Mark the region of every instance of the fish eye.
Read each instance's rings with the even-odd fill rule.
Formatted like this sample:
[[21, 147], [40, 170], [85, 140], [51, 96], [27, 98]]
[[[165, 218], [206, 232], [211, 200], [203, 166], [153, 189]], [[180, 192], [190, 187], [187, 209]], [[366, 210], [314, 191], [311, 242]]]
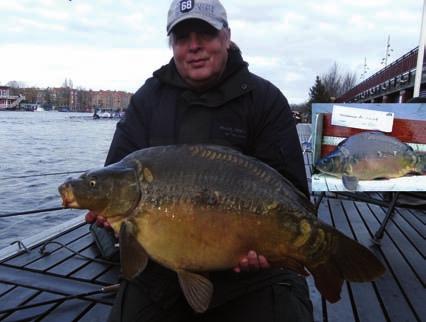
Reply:
[[96, 181], [97, 180], [93, 179], [89, 181], [89, 185], [92, 189], [93, 188], [96, 186]]

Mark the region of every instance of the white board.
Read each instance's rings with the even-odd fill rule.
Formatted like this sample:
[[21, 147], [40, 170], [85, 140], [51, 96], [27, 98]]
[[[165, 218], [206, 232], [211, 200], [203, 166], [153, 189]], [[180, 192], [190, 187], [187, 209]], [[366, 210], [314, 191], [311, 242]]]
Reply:
[[[398, 178], [382, 180], [360, 180], [356, 191], [377, 191], [375, 192], [384, 191], [426, 191], [426, 175], [422, 175], [420, 176], [406, 176]], [[333, 192], [346, 191], [350, 191], [345, 188], [340, 178], [335, 177], [323, 174], [314, 174], [311, 179], [312, 191], [328, 191]]]

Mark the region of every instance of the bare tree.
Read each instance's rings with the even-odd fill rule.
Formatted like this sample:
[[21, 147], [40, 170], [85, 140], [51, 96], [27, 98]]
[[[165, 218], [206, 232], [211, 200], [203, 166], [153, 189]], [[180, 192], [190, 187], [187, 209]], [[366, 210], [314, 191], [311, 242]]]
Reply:
[[72, 90], [73, 86], [73, 83], [71, 79], [65, 78], [65, 80], [62, 84], [62, 87], [65, 88], [71, 88]]
[[354, 87], [356, 85], [357, 81], [357, 76], [355, 72], [353, 73], [346, 73], [343, 78], [341, 85], [341, 91], [338, 96], [340, 96], [344, 94]]
[[25, 87], [25, 83], [20, 81], [16, 81], [14, 80], [6, 83], [6, 86], [10, 87], [10, 94], [13, 95], [18, 95], [21, 93], [21, 89]]
[[24, 88], [22, 91], [28, 103], [37, 103], [38, 101], [38, 100], [40, 89], [33, 87], [29, 88]]
[[20, 81], [12, 80], [14, 81], [10, 81], [5, 85], [10, 87], [13, 88], [23, 88], [25, 87], [25, 83]]
[[326, 74], [321, 75], [321, 81], [330, 97], [336, 98], [342, 95], [356, 85], [357, 78], [356, 73], [346, 72], [342, 72], [341, 69], [335, 61]]

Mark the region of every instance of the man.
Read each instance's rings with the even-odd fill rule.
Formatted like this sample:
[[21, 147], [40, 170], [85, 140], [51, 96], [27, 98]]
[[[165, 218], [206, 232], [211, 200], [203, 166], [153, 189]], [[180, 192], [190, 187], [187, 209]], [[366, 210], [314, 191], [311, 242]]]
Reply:
[[[307, 183], [301, 150], [293, 118], [286, 99], [279, 90], [267, 81], [249, 72], [237, 46], [231, 42], [225, 9], [218, 0], [173, 0], [168, 14], [167, 29], [174, 58], [166, 65], [156, 71], [132, 97], [124, 120], [119, 122], [105, 164], [117, 162], [132, 151], [151, 146], [190, 143], [215, 144], [229, 146], [260, 159], [276, 169], [293, 182], [295, 186], [308, 195]], [[307, 286], [304, 278], [283, 268], [270, 268], [267, 259], [252, 249], [233, 271], [214, 272], [209, 275], [215, 290], [209, 309], [204, 314], [195, 314], [186, 302], [180, 289], [175, 273], [153, 262], [134, 280], [123, 282], [110, 316], [110, 321], [302, 321], [312, 321], [312, 307]]]

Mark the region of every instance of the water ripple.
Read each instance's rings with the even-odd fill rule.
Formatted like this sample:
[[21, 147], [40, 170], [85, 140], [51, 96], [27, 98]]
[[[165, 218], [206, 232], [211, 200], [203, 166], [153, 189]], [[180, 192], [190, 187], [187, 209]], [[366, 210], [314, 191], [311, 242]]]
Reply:
[[[0, 150], [2, 154], [0, 161], [0, 213], [9, 213], [37, 209], [51, 208], [60, 206], [61, 202], [57, 188], [69, 175], [61, 175], [10, 179], [6, 177], [21, 176], [57, 172], [80, 171], [103, 165], [115, 128], [116, 122], [112, 121], [98, 122], [91, 119], [91, 114], [83, 113], [70, 113], [48, 112], [37, 113], [25, 112], [0, 112]], [[79, 215], [83, 211], [75, 211], [65, 210], [49, 213], [45, 213], [0, 219], [0, 249], [14, 241], [24, 239]]]

